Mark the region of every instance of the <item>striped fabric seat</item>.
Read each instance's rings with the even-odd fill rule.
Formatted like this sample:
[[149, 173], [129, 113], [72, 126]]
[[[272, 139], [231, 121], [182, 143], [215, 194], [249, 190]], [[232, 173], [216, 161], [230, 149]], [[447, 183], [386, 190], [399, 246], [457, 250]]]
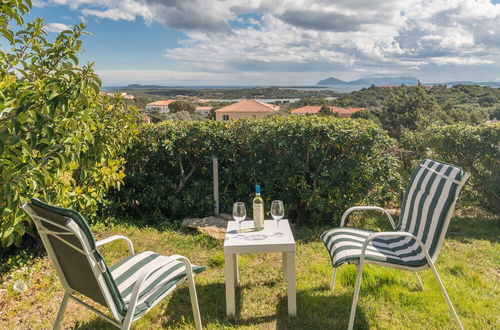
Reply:
[[[401, 209], [399, 224], [395, 227], [395, 231], [409, 232], [419, 238], [425, 245], [433, 261], [436, 259], [442, 244], [459, 191], [467, 177], [465, 172], [456, 166], [441, 163], [428, 159], [424, 159], [412, 176], [407, 186]], [[407, 237], [391, 237], [389, 238], [378, 238], [369, 244], [366, 255], [366, 261], [383, 262], [409, 267], [418, 267], [425, 266], [427, 262], [422, 250], [414, 239]], [[357, 229], [342, 227], [329, 230], [322, 234], [321, 238], [329, 252], [333, 266], [337, 267], [346, 262], [356, 262], [359, 258], [364, 240], [373, 232]]]
[[[427, 262], [422, 250], [416, 241], [411, 238], [401, 238], [396, 240], [392, 240], [383, 238], [377, 238], [368, 244], [367, 251], [364, 259], [379, 262], [385, 262], [410, 267], [424, 266]], [[375, 232], [359, 229], [343, 227], [330, 230], [322, 234], [321, 238], [332, 256], [332, 263], [335, 268], [346, 262], [360, 259], [362, 245], [368, 236]]]
[[[186, 273], [184, 263], [180, 261], [174, 261], [153, 272], [145, 281], [141, 290], [134, 315], [139, 315], [157, 303], [165, 295], [178, 284], [186, 279]], [[127, 308], [130, 300], [134, 286], [142, 270], [149, 265], [153, 263], [157, 263], [167, 259], [168, 257], [150, 251], [146, 251], [128, 257], [110, 268], [112, 274], [121, 296]], [[192, 269], [194, 273], [201, 273], [206, 267], [192, 265]]]

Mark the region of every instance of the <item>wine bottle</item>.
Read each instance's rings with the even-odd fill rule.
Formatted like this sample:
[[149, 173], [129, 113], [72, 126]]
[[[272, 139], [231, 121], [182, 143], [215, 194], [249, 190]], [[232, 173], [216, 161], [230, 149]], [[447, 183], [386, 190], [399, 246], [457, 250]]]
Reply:
[[260, 195], [260, 186], [256, 184], [256, 195], [254, 199], [253, 200], [253, 210], [254, 226], [255, 230], [263, 230], [264, 228], [264, 202]]

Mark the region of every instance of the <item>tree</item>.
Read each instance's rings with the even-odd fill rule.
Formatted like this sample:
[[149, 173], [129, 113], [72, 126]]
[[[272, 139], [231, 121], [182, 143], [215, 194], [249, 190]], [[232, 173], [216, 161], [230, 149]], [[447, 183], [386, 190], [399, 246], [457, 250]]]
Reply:
[[101, 83], [91, 64], [79, 67], [77, 55], [81, 49], [80, 37], [84, 33], [82, 24], [61, 32], [52, 43], [46, 40], [45, 23], [41, 18], [25, 24], [22, 15], [29, 11], [32, 3], [28, 0], [6, 0], [0, 4], [0, 185], [0, 240], [2, 245], [20, 244], [24, 233], [32, 231], [32, 224], [21, 208], [21, 204], [34, 197], [62, 206], [77, 208], [92, 215], [110, 187], [119, 187], [124, 177], [124, 163], [123, 154], [137, 132], [138, 115], [135, 109], [127, 107], [121, 98], [109, 98], [99, 95]]
[[378, 116], [374, 113], [376, 113], [375, 111], [367, 110], [361, 110], [363, 111], [358, 111], [352, 114], [352, 118], [357, 119], [355, 118], [366, 119], [371, 120], [379, 125], [381, 125], [381, 123]]
[[323, 106], [322, 106], [319, 112], [320, 114], [327, 115], [329, 116], [333, 114], [333, 113], [330, 108], [330, 107], [325, 105]]
[[194, 113], [196, 109], [196, 106], [192, 103], [188, 101], [182, 100], [178, 100], [173, 102], [169, 105], [170, 112], [173, 113], [184, 111], [191, 113]]
[[207, 118], [210, 120], [216, 120], [216, 116], [215, 107], [211, 107], [213, 108], [211, 109]]
[[383, 108], [380, 119], [383, 126], [389, 133], [393, 137], [399, 139], [404, 129], [414, 130], [421, 129], [435, 123], [442, 123], [447, 121], [447, 115], [437, 103], [432, 95], [427, 92], [424, 87], [420, 86], [410, 87], [399, 88], [394, 91], [386, 102]]

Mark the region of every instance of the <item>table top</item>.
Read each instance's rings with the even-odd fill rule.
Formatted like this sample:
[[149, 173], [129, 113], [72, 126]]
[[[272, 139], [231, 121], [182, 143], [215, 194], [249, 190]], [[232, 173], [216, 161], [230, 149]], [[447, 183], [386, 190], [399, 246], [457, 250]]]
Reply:
[[258, 231], [253, 230], [254, 226], [253, 220], [247, 220], [242, 222], [242, 237], [237, 237], [238, 224], [236, 221], [228, 221], [226, 235], [224, 245], [224, 253], [238, 253], [279, 252], [290, 252], [295, 251], [295, 241], [288, 220], [282, 219], [279, 224], [279, 229], [284, 235], [280, 237], [275, 236], [277, 229], [277, 221], [273, 220], [264, 220], [264, 230]]

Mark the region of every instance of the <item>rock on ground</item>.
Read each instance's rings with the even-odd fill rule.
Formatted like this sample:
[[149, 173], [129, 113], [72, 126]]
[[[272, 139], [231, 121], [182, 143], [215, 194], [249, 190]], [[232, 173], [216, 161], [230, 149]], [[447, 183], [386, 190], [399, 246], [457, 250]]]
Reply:
[[181, 229], [190, 229], [202, 232], [214, 238], [219, 239], [224, 239], [226, 234], [227, 222], [233, 218], [228, 214], [222, 214], [216, 217], [212, 216], [201, 218], [196, 218], [184, 219], [181, 225]]

